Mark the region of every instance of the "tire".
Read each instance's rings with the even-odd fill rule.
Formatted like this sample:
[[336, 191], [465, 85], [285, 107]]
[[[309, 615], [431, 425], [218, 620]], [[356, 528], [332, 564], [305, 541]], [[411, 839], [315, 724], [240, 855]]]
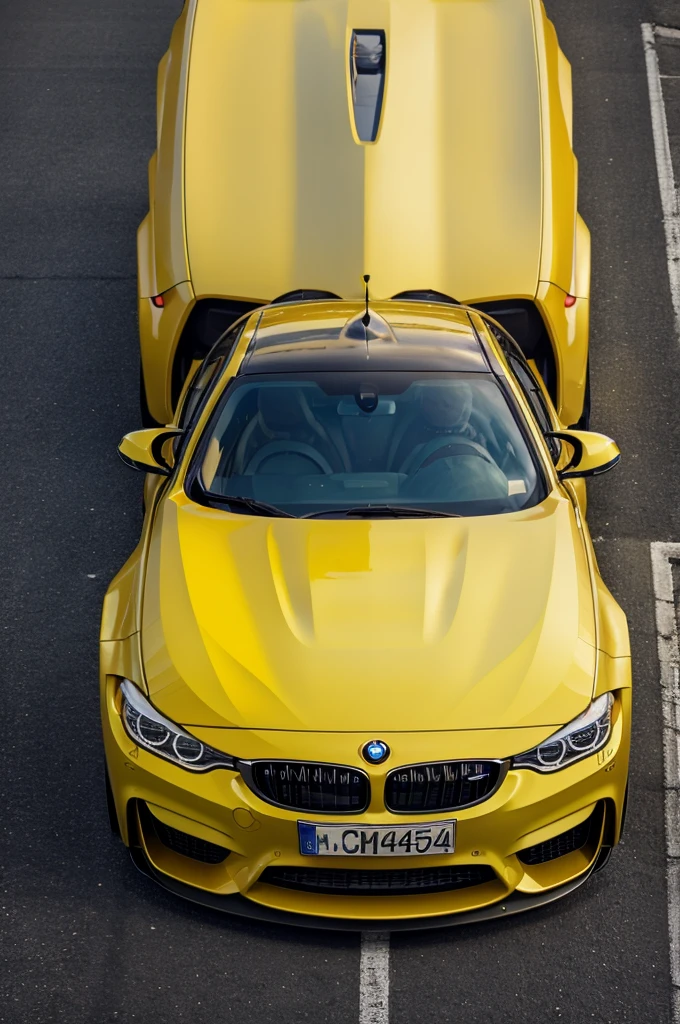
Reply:
[[628, 802], [629, 788], [628, 783], [625, 790], [620, 829], [619, 838], [619, 842], [624, 832], [624, 830], [626, 819]]
[[[612, 851], [611, 847], [603, 846], [598, 856], [593, 872], [597, 872], [603, 869], [607, 864], [610, 858]], [[627, 811], [629, 788], [627, 783], [624, 796], [619, 837], [619, 842], [623, 835]]]
[[142, 367], [140, 362], [139, 376], [140, 386], [140, 410], [142, 425], [145, 428], [152, 428], [162, 425], [151, 415], [147, 400]]
[[599, 852], [597, 860], [593, 869], [593, 874], [603, 870], [606, 866], [612, 854], [612, 848], [603, 846]]
[[581, 416], [576, 425], [576, 429], [583, 430], [590, 430], [591, 404], [591, 393], [590, 370], [589, 359], [586, 370], [586, 385], [585, 389], [583, 410]]
[[111, 786], [107, 770], [105, 768], [105, 782], [106, 798], [109, 821], [111, 832], [116, 836], [120, 837], [120, 830]]

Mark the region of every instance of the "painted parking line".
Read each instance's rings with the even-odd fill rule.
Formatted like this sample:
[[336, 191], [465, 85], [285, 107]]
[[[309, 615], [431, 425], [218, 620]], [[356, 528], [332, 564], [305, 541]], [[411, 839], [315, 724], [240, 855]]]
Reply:
[[680, 41], [680, 28], [660, 26], [654, 26], [654, 34], [659, 37], [672, 39]]
[[674, 174], [656, 44], [656, 36], [676, 40], [680, 45], [680, 30], [656, 26], [646, 23], [641, 26], [646, 65], [657, 170], [662, 207], [666, 244], [669, 279], [677, 335], [680, 341], [680, 205]]
[[360, 1007], [359, 1024], [388, 1024], [389, 1020], [389, 933], [363, 932], [361, 940], [360, 978]]
[[668, 905], [673, 1023], [680, 1024], [680, 646], [677, 621], [677, 603], [680, 598], [674, 591], [673, 565], [680, 565], [680, 544], [664, 543], [652, 543], [651, 550], [656, 616], [657, 641], [662, 699], [665, 789], [665, 809]]

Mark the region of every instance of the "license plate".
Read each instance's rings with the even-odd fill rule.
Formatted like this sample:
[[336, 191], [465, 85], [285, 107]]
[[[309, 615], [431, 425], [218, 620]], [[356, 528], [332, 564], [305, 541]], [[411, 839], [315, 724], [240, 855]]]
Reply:
[[456, 820], [449, 820], [430, 823], [393, 826], [368, 826], [337, 824], [320, 824], [298, 821], [300, 852], [304, 855], [352, 856], [367, 857], [434, 855], [450, 854], [454, 852]]

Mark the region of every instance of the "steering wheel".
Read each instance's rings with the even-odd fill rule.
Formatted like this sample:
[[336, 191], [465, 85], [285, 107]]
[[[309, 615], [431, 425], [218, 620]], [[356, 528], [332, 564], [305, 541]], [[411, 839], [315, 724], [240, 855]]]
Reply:
[[317, 471], [330, 476], [333, 470], [328, 460], [311, 445], [306, 443], [286, 440], [275, 440], [264, 445], [252, 456], [244, 470], [244, 475], [253, 475], [262, 470], [263, 464], [269, 459], [284, 454], [295, 454], [313, 463]]
[[450, 435], [446, 435], [432, 439], [405, 460], [400, 471], [412, 475], [440, 458], [464, 455], [472, 455], [480, 457], [496, 467], [496, 462], [487, 450], [481, 445], [467, 438]]

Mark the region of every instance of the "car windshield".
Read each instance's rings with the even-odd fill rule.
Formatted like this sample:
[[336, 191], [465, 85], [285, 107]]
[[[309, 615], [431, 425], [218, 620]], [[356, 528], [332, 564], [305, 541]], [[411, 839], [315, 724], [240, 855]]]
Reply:
[[385, 513], [479, 515], [514, 511], [534, 505], [545, 496], [535, 461], [497, 380], [490, 374], [461, 374], [390, 372], [367, 377], [338, 372], [238, 376], [225, 391], [197, 451], [198, 469], [195, 478], [201, 500], [224, 502], [230, 497], [242, 498], [237, 511], [265, 514], [335, 516]]

